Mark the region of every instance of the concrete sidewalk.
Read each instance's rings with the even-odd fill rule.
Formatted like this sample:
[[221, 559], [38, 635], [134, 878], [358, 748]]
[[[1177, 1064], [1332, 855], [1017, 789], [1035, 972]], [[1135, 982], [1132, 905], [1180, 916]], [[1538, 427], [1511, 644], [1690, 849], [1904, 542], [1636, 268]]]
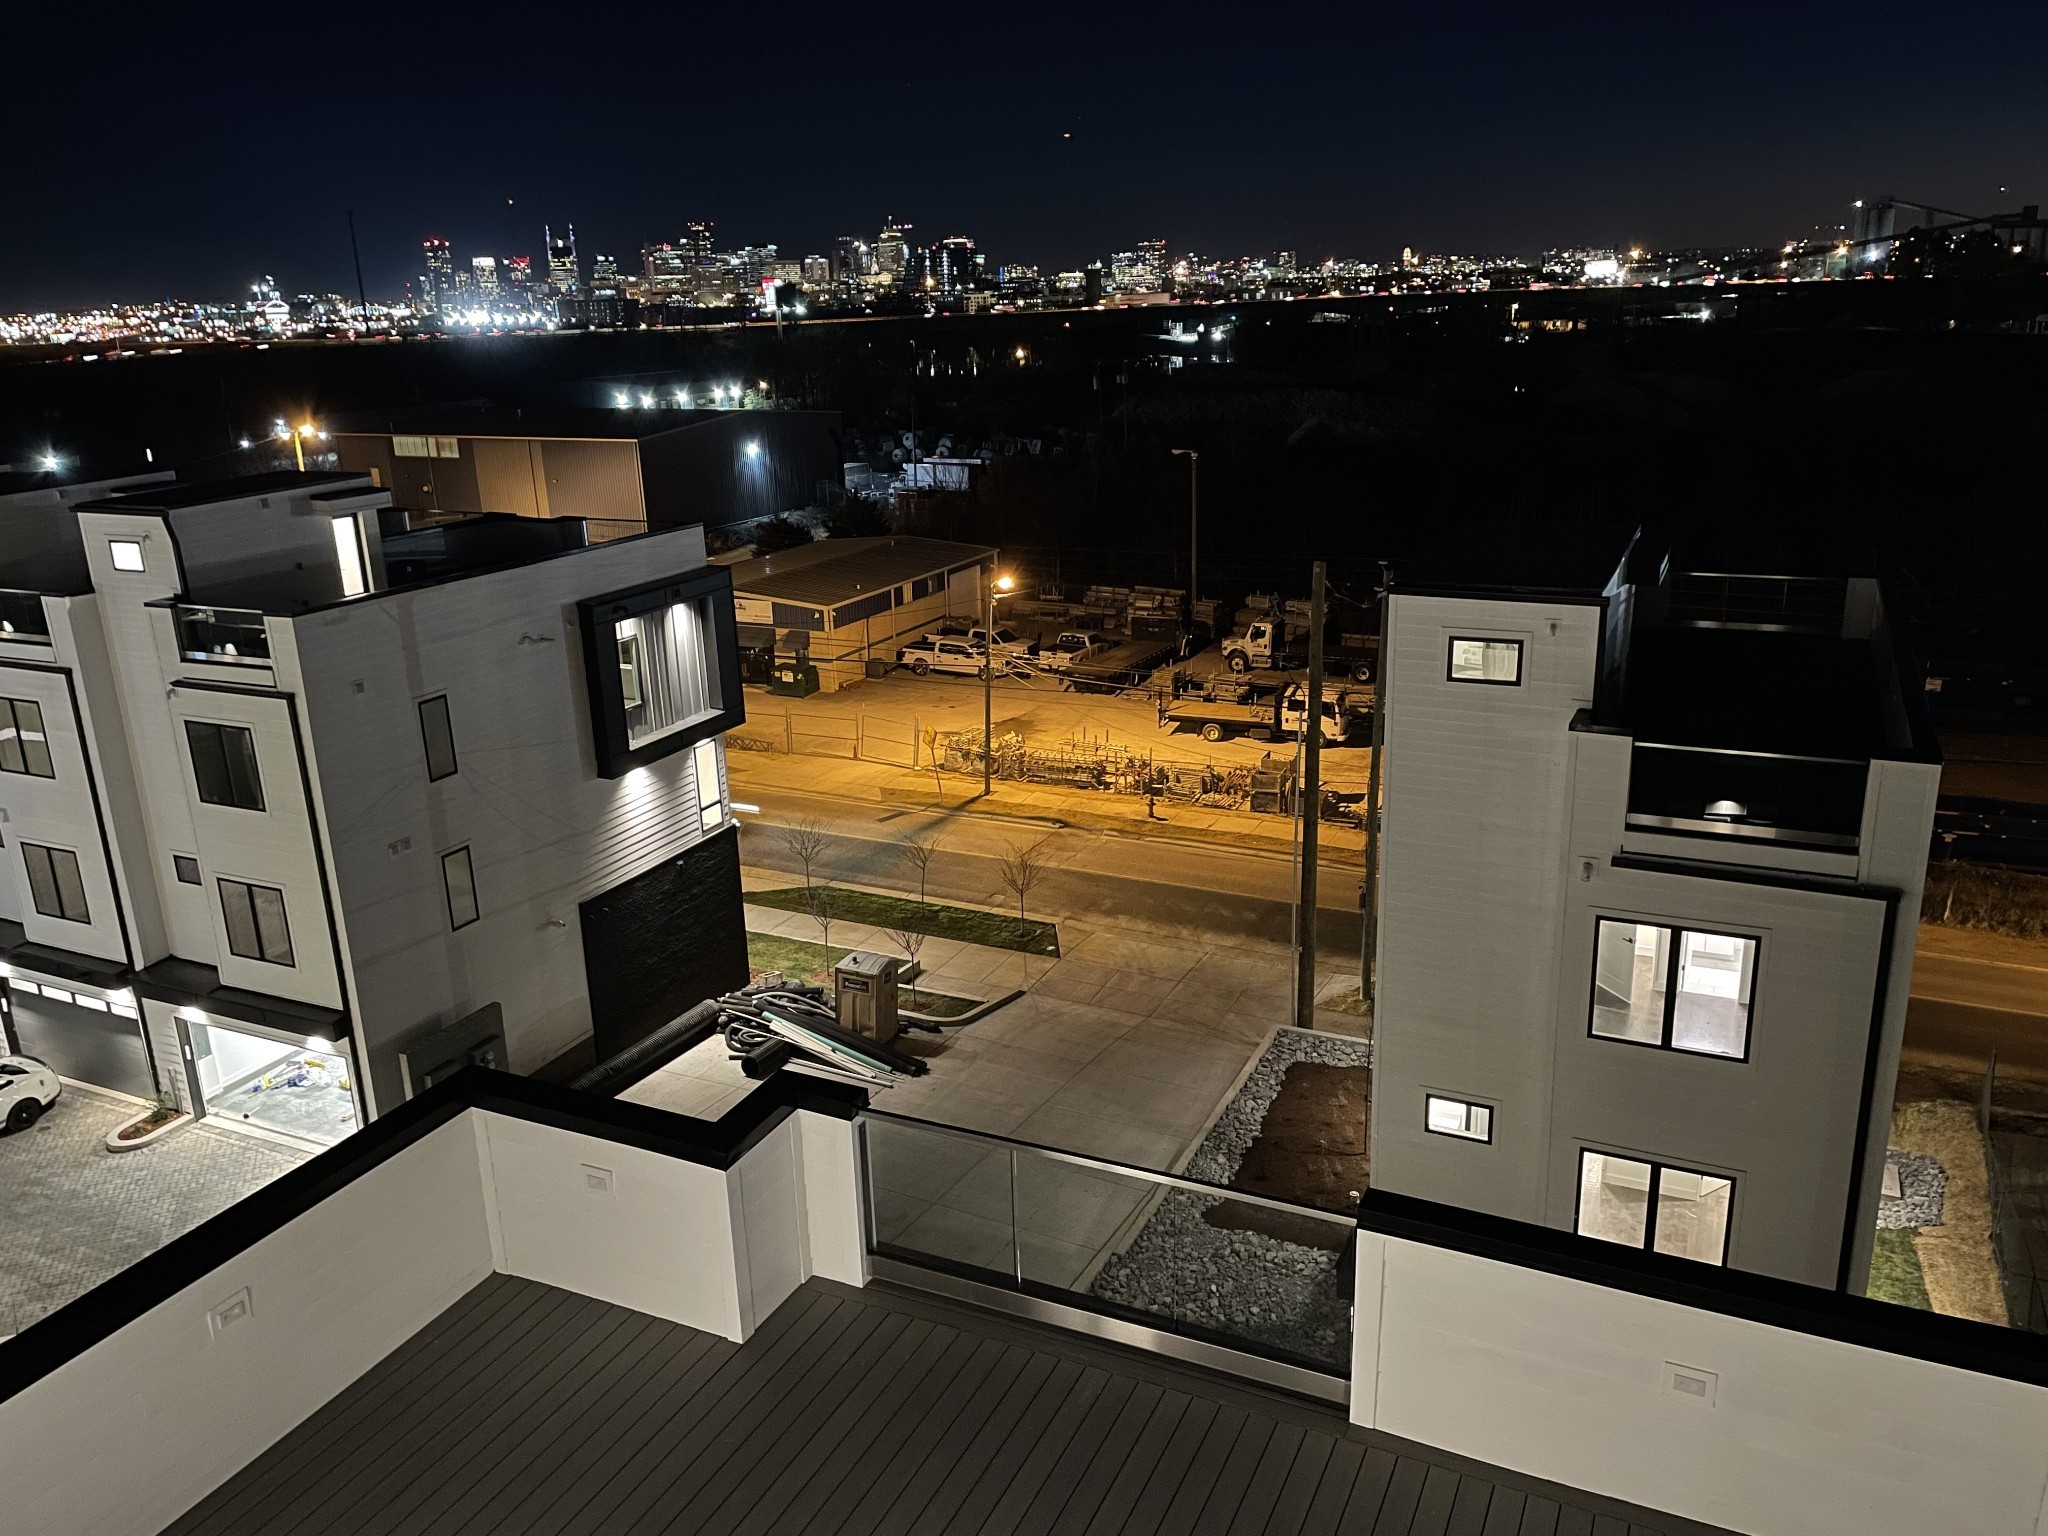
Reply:
[[[929, 1062], [929, 1075], [876, 1091], [876, 1109], [1167, 1171], [1178, 1171], [1276, 1028], [1291, 1021], [1291, 962], [1285, 951], [1273, 945], [1057, 919], [1062, 955], [1054, 959], [932, 937], [923, 948], [923, 987], [981, 999], [1020, 989], [1026, 994], [977, 1023], [902, 1037], [901, 1046]], [[749, 930], [817, 942], [817, 924], [806, 914], [748, 905]], [[889, 937], [866, 924], [834, 922], [832, 945], [901, 954]], [[1341, 1033], [1363, 1033], [1362, 1019], [1324, 1008], [1316, 1013], [1317, 1026]], [[787, 875], [750, 869], [742, 873], [748, 890], [791, 884]], [[713, 1103], [719, 1096], [679, 1082], [676, 1091]]]
[[[982, 798], [979, 778], [910, 770], [851, 759], [749, 750], [734, 742], [726, 760], [734, 797], [745, 801], [749, 790], [764, 788], [927, 809], [966, 811], [976, 815], [1087, 829], [1146, 833], [1181, 840], [1288, 853], [1295, 843], [1292, 819], [1242, 810], [1218, 809], [1159, 799], [1150, 809], [1142, 797], [998, 780], [991, 796]], [[1324, 864], [1351, 865], [1363, 863], [1364, 829], [1326, 822], [1319, 828]]]

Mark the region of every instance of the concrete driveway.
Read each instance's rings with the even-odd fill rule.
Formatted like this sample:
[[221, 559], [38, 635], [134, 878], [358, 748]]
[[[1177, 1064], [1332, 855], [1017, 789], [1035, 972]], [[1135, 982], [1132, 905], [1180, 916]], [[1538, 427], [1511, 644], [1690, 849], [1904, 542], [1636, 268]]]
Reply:
[[308, 1153], [197, 1124], [147, 1148], [116, 1154], [105, 1149], [104, 1137], [139, 1113], [137, 1106], [68, 1085], [56, 1106], [28, 1131], [0, 1136], [0, 1336], [22, 1330], [302, 1162]]

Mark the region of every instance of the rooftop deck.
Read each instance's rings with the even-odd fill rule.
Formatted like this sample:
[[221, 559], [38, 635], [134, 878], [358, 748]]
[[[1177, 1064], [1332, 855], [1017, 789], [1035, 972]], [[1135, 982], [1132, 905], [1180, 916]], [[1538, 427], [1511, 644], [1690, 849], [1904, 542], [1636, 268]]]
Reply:
[[169, 1529], [174, 1536], [342, 1533], [358, 1536], [689, 1531], [694, 1536], [788, 1533], [1158, 1536], [1173, 1532], [1413, 1536], [1677, 1536], [1706, 1528], [1519, 1478], [1361, 1430], [1304, 1402], [1011, 1319], [882, 1288], [806, 1284], [744, 1346], [563, 1290], [501, 1275], [485, 1281]]

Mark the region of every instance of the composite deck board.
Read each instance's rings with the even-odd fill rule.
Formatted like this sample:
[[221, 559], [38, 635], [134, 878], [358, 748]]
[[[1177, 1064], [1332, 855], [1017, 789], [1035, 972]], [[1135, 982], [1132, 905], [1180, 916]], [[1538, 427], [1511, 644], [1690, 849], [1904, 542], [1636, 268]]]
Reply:
[[1351, 1498], [1367, 1449], [1361, 1441], [1345, 1438], [1334, 1443], [1299, 1529], [1298, 1536], [1335, 1536], [1338, 1522]]
[[1446, 1536], [1450, 1517], [1461, 1478], [1457, 1472], [1447, 1467], [1438, 1465], [1429, 1468], [1416, 1510], [1408, 1529], [1409, 1536]]
[[1257, 1531], [1265, 1536], [1296, 1536], [1304, 1522], [1334, 1448], [1339, 1442], [1328, 1435], [1312, 1433], [1306, 1436], [1283, 1483], [1272, 1500], [1270, 1514]]
[[1675, 1536], [1705, 1529], [1352, 1428], [1338, 1413], [1233, 1379], [930, 1297], [809, 1283], [742, 1344], [527, 1280], [493, 1275], [444, 1311], [166, 1530], [165, 1536]]

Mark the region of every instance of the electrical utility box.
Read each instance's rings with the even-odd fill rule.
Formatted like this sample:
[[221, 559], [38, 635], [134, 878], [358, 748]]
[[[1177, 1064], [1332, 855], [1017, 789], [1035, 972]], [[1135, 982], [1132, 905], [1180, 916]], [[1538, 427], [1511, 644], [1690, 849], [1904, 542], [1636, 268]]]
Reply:
[[894, 1040], [900, 1030], [898, 961], [884, 954], [857, 951], [845, 955], [834, 968], [835, 1000], [839, 1026], [885, 1045]]

